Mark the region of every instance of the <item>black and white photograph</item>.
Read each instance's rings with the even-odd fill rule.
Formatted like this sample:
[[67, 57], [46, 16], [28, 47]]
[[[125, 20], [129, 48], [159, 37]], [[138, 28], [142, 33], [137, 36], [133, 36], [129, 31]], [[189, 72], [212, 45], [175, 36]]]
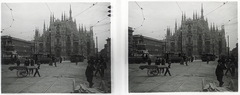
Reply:
[[67, 0], [64, 2], [1, 2], [1, 93], [111, 93], [111, 36], [111, 2], [68, 2]]
[[128, 92], [133, 93], [180, 92], [238, 92], [238, 1], [204, 1], [206, 2], [198, 1], [173, 1], [169, 2], [165, 1], [129, 1], [128, 4], [128, 55]]

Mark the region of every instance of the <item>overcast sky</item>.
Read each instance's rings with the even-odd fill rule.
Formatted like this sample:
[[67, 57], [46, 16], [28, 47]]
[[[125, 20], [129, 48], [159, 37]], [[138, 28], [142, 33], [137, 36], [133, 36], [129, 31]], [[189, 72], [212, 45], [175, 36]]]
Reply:
[[[180, 11], [184, 11], [186, 15], [186, 18], [193, 18], [193, 12], [195, 13], [197, 12], [199, 17], [201, 14], [201, 4], [203, 4], [203, 13], [205, 20], [207, 17], [209, 26], [213, 23], [219, 27], [218, 29], [222, 28], [221, 27], [221, 24], [225, 24], [225, 30], [227, 36], [228, 34], [230, 39], [230, 49], [235, 48], [236, 42], [237, 44], [238, 23], [237, 2], [228, 2], [223, 5], [224, 2], [171, 2], [147, 2], [137, 1], [137, 3], [134, 1], [130, 2], [129, 3], [129, 17], [129, 26], [135, 28], [134, 33], [135, 34], [140, 34], [158, 39], [165, 39], [166, 30], [167, 26], [170, 26], [171, 30], [174, 31], [175, 24], [175, 20], [177, 20], [177, 24], [179, 28], [181, 22], [182, 12]], [[143, 8], [143, 15], [142, 14], [141, 10], [139, 7]], [[143, 17], [144, 16], [145, 20], [143, 21]], [[143, 25], [141, 27], [142, 21]]]
[[[91, 25], [96, 25], [93, 29], [94, 35], [94, 41], [97, 35], [99, 44], [98, 42], [99, 51], [104, 48], [104, 44], [107, 44], [106, 39], [111, 36], [110, 35], [110, 18], [106, 15], [108, 15], [108, 8], [107, 8], [110, 4], [111, 3], [99, 2], [95, 5], [93, 7], [89, 8], [91, 6], [97, 2], [82, 3], [84, 2], [77, 3], [73, 2], [69, 3], [47, 3], [41, 2], [43, 3], [1, 3], [1, 30], [4, 29], [2, 35], [11, 35], [11, 36], [27, 40], [33, 40], [34, 35], [34, 31], [36, 27], [39, 28], [41, 35], [43, 32], [43, 24], [45, 20], [45, 24], [49, 26], [50, 18], [50, 11], [54, 13], [54, 17], [57, 19], [61, 19], [61, 14], [65, 12], [66, 16], [69, 17], [69, 13], [70, 5], [71, 5], [73, 19], [76, 19], [78, 29], [80, 23], [86, 26], [88, 31]], [[12, 22], [12, 18], [10, 9], [8, 8], [11, 8], [14, 21]], [[10, 24], [12, 23], [12, 26], [9, 28]], [[90, 8], [87, 10], [85, 9]], [[100, 21], [99, 23], [97, 22]]]

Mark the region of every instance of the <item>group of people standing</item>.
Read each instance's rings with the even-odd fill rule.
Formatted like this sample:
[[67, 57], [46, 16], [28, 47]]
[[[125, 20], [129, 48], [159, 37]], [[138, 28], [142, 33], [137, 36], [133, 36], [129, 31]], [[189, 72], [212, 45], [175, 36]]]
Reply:
[[[86, 69], [85, 74], [87, 78], [88, 83], [89, 81], [89, 86], [91, 89], [94, 83], [92, 81], [94, 76], [97, 77], [95, 76], [99, 73], [102, 79], [104, 76], [104, 70], [107, 68], [106, 63], [103, 57], [100, 57], [100, 59], [96, 59], [92, 57], [90, 57], [90, 58], [87, 63], [88, 63], [88, 65]], [[94, 72], [95, 70], [95, 74]]]
[[236, 59], [232, 56], [231, 58], [222, 57], [218, 60], [218, 64], [216, 69], [215, 71], [216, 77], [217, 75], [217, 80], [219, 81], [219, 85], [221, 88], [224, 83], [223, 80], [224, 73], [224, 70], [226, 70], [225, 75], [227, 75], [228, 71], [230, 72], [232, 77], [236, 76], [235, 75], [235, 69], [237, 68], [238, 60]]
[[[170, 67], [171, 69], [171, 59], [168, 58], [168, 59], [156, 57], [158, 58], [155, 60], [155, 65], [164, 65], [165, 66], [167, 62], [168, 64], [167, 68], [166, 66], [166, 71], [164, 75], [166, 75], [167, 72], [171, 77], [171, 75], [169, 69]], [[151, 58], [148, 57], [147, 60], [148, 65], [151, 65], [152, 61]], [[161, 68], [159, 69], [158, 70], [159, 73], [164, 73], [164, 68]]]
[[184, 62], [186, 66], [188, 66], [188, 62], [193, 62], [194, 58], [193, 56], [186, 56], [185, 53], [182, 57], [182, 59], [180, 63], [182, 65], [184, 65]]
[[[24, 66], [35, 66], [36, 63], [37, 67], [38, 68], [35, 68], [34, 78], [37, 73], [40, 78], [40, 74], [38, 70], [39, 68], [40, 70], [40, 65], [38, 61], [33, 59], [34, 58], [25, 58], [24, 62]], [[33, 72], [34, 69], [30, 69], [28, 70], [27, 71], [27, 72], [29, 75], [34, 73]], [[17, 66], [20, 66], [21, 62], [20, 59], [17, 59], [16, 64], [17, 62]]]

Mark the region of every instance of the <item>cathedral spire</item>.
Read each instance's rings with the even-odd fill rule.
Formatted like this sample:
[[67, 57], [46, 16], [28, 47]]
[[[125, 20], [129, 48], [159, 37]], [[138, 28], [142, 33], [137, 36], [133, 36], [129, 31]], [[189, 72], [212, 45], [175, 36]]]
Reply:
[[54, 11], [53, 13], [53, 23], [54, 21]]
[[183, 16], [183, 10], [182, 12], [182, 24], [184, 19]]
[[70, 16], [70, 20], [72, 20], [72, 15], [71, 4], [70, 6], [70, 11], [69, 12]]
[[65, 17], [66, 17], [65, 14], [65, 10], [64, 13], [64, 21], [66, 20]]
[[212, 33], [213, 27], [212, 29], [212, 24], [211, 22], [210, 30]]
[[49, 29], [48, 30], [48, 25], [45, 26], [47, 26], [46, 31], [47, 33]]
[[195, 20], [194, 10], [193, 13], [193, 20]]
[[213, 30], [215, 33], [215, 24], [213, 22]]
[[203, 14], [203, 4], [201, 4], [201, 19], [204, 19]]
[[177, 30], [177, 20], [175, 18], [175, 33]]
[[80, 29], [81, 28], [79, 23], [79, 32], [79, 34], [81, 30]]
[[184, 21], [186, 21], [186, 15], [184, 10]]
[[50, 14], [50, 25], [52, 22], [52, 14]]
[[44, 33], [46, 29], [45, 28], [45, 19], [44, 21], [43, 31]]
[[195, 18], [198, 19], [197, 13], [197, 9], [196, 11]]
[[83, 30], [83, 24], [80, 25], [82, 25], [81, 30], [81, 32], [85, 32]]
[[63, 11], [61, 15], [61, 19], [63, 22]]

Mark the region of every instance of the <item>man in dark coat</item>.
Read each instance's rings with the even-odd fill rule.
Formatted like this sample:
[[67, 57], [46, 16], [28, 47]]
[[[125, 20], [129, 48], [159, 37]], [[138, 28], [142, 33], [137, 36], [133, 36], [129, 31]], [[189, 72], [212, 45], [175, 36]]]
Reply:
[[28, 66], [29, 66], [29, 59], [27, 57], [25, 60], [25, 64], [23, 65]]
[[93, 65], [93, 61], [94, 62], [91, 58], [88, 62], [88, 65], [86, 69], [85, 74], [87, 78], [87, 81], [89, 82], [89, 86], [91, 89], [94, 83], [92, 82], [93, 78], [93, 72], [95, 69]]
[[160, 65], [160, 58], [158, 56], [157, 59], [155, 61], [155, 65]]
[[[161, 60], [160, 59], [158, 56], [157, 59], [155, 61], [155, 65], [160, 65]], [[159, 68], [158, 71], [159, 72], [160, 72]]]
[[19, 65], [20, 67], [20, 63], [21, 63], [19, 59], [18, 58], [16, 62], [18, 67]]
[[224, 82], [222, 81], [223, 77], [223, 70], [227, 68], [221, 63], [223, 62], [219, 60], [218, 63], [217, 67], [215, 71], [216, 77], [217, 75], [217, 80], [219, 81], [219, 85], [221, 88]]
[[147, 61], [148, 65], [151, 65], [151, 61], [152, 62], [150, 58], [149, 57]]
[[60, 57], [60, 63], [62, 63], [62, 57]]
[[[30, 65], [33, 66], [34, 66], [35, 62], [34, 63], [34, 59], [30, 59]], [[29, 69], [30, 73], [29, 71], [29, 76], [31, 72], [33, 75], [33, 69]]]

